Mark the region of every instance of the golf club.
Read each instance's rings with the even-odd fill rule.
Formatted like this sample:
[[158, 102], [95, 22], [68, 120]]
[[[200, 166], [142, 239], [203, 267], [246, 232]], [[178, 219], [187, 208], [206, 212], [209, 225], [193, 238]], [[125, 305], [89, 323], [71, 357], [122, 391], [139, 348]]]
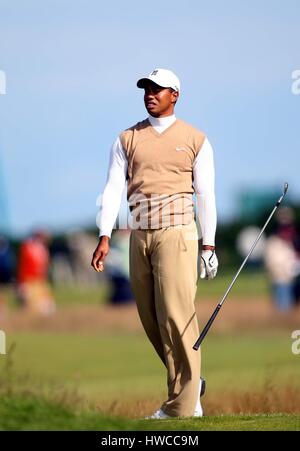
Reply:
[[255, 240], [248, 254], [241, 265], [234, 278], [230, 284], [223, 297], [215, 309], [209, 320], [203, 329], [198, 339], [192, 348], [197, 351], [209, 330], [212, 324], [220, 310], [230, 291], [248, 259], [262, 235], [279, 205], [280, 205], [287, 192], [288, 188], [288, 183], [284, 184], [283, 194], [281, 195], [272, 211], [265, 224], [261, 230], [259, 234]]

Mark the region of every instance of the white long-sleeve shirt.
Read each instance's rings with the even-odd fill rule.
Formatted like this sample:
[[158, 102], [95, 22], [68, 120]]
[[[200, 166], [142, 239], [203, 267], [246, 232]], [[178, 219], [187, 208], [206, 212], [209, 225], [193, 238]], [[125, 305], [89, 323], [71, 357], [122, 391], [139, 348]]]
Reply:
[[[193, 185], [196, 196], [197, 204], [197, 213], [204, 245], [209, 245], [214, 246], [217, 220], [214, 184], [215, 179], [213, 152], [212, 146], [206, 138], [194, 162], [193, 169]], [[100, 219], [100, 231], [99, 236], [105, 235], [110, 237], [119, 211], [123, 192], [126, 182], [128, 161], [119, 137], [118, 136], [111, 149], [109, 167], [106, 185], [102, 197], [102, 207]], [[157, 132], [161, 133], [174, 123], [176, 119], [175, 115], [161, 118], [148, 117], [150, 122]]]

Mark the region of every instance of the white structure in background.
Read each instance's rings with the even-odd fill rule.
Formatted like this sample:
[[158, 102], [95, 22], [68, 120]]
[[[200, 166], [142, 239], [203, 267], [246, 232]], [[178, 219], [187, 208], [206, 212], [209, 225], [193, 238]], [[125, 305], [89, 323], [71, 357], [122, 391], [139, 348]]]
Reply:
[[[245, 258], [249, 252], [255, 240], [261, 231], [258, 227], [254, 226], [248, 226], [243, 229], [238, 235], [237, 239], [236, 244], [238, 251], [243, 258]], [[249, 262], [258, 262], [262, 260], [264, 253], [266, 243], [266, 239], [263, 234], [260, 239], [252, 253], [249, 258]]]

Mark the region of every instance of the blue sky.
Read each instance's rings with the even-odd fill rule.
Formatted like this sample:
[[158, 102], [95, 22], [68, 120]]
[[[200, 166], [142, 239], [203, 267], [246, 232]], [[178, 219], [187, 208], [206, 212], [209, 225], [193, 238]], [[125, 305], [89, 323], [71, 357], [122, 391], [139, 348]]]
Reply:
[[0, 158], [7, 196], [11, 231], [15, 234], [27, 233], [35, 225], [46, 225], [58, 229], [94, 223], [97, 211], [96, 198], [104, 188], [111, 144], [119, 132], [146, 116], [142, 99], [142, 91], [136, 88], [136, 80], [158, 66], [173, 69], [181, 79], [182, 94], [176, 110], [176, 115], [205, 131], [214, 148], [216, 169], [216, 191], [219, 220], [228, 219], [236, 210], [238, 193], [243, 189], [256, 188], [262, 190], [278, 188], [287, 180], [290, 184], [290, 196], [300, 200], [299, 156], [300, 142], [300, 95], [292, 95], [292, 72], [300, 67], [300, 1], [294, 0], [236, 1], [156, 1], [146, 4], [139, 1], [53, 0], [0, 0], [0, 69], [6, 73], [6, 95], [0, 95]]

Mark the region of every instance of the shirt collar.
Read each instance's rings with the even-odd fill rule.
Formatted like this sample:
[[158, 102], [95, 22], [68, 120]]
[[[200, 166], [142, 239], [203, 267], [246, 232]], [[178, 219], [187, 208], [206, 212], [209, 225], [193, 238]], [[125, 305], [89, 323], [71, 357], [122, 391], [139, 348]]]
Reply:
[[176, 120], [175, 114], [169, 116], [157, 118], [150, 115], [149, 116], [148, 118], [150, 123], [153, 127], [168, 127], [173, 124]]

